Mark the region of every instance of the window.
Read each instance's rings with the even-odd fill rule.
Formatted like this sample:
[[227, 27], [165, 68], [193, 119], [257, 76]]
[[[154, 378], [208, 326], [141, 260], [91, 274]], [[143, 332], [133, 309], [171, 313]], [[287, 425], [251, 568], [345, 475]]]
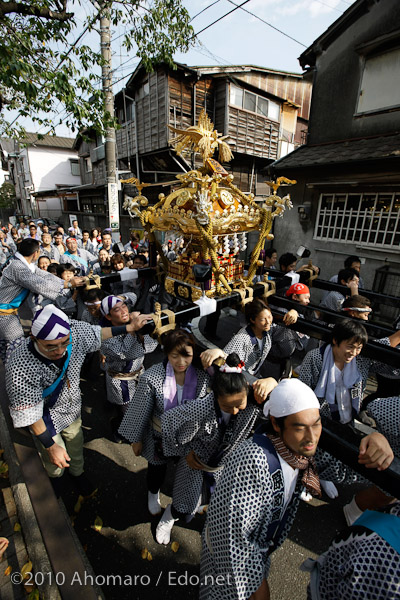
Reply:
[[230, 104], [237, 106], [241, 108], [243, 105], [243, 90], [233, 85], [230, 85]]
[[124, 124], [125, 122], [125, 112], [123, 107], [119, 108], [118, 107], [117, 113], [117, 117], [119, 124]]
[[240, 88], [231, 84], [230, 87], [230, 104], [258, 114], [278, 122], [280, 121], [280, 105], [270, 100], [256, 94]]
[[128, 102], [127, 100], [126, 107], [126, 120], [129, 121], [133, 121], [134, 117], [134, 103], [132, 102]]
[[81, 201], [82, 207], [82, 211], [87, 214], [91, 214], [96, 213], [105, 214], [105, 208], [104, 201], [99, 198], [86, 198]]
[[245, 91], [244, 98], [243, 108], [250, 111], [255, 112], [256, 112], [257, 98], [255, 94]]
[[136, 100], [140, 100], [141, 99], [149, 94], [149, 81], [148, 79], [143, 82], [136, 95]]
[[92, 162], [90, 158], [91, 157], [85, 157], [84, 160], [85, 167], [86, 173], [88, 173], [92, 172]]
[[268, 116], [268, 106], [269, 102], [265, 98], [259, 97], [257, 99], [257, 113], [263, 116]]
[[280, 106], [279, 104], [274, 102], [268, 101], [268, 116], [271, 120], [278, 121], [280, 120]]
[[386, 109], [400, 105], [400, 87], [399, 83], [400, 61], [400, 49], [398, 48], [385, 53], [366, 58], [361, 83], [357, 109], [357, 113], [362, 113]]
[[74, 160], [70, 159], [71, 173], [71, 174], [75, 176], [79, 176], [80, 175], [79, 162], [78, 160]]
[[400, 242], [400, 192], [386, 193], [326, 193], [320, 195], [317, 219], [313, 239], [351, 243], [358, 245], [387, 249], [398, 249]]

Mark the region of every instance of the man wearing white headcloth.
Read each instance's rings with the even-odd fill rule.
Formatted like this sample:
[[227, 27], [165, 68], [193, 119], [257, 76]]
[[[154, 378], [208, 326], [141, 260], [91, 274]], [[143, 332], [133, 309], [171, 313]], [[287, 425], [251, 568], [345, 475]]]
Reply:
[[84, 496], [90, 495], [94, 488], [84, 476], [83, 449], [83, 435], [81, 425], [81, 410], [80, 373], [86, 354], [100, 350], [101, 342], [114, 336], [125, 335], [139, 329], [149, 320], [149, 316], [132, 313], [126, 325], [106, 328], [68, 319], [67, 315], [53, 305], [48, 305], [37, 312], [32, 322], [31, 335], [13, 352], [6, 366], [6, 387], [9, 399], [10, 413], [15, 427], [29, 427], [34, 436], [35, 442], [57, 494], [61, 486], [55, 481], [62, 476], [65, 468], [69, 467], [69, 473], [74, 476], [80, 493]]
[[296, 379], [283, 379], [270, 394], [270, 398], [264, 406], [264, 414], [270, 417], [268, 424], [258, 429], [252, 438], [242, 442], [226, 463], [211, 500], [207, 514], [207, 520], [202, 537], [202, 553], [200, 579], [200, 600], [266, 600], [270, 598], [267, 580], [270, 563], [270, 554], [284, 542], [296, 515], [300, 494], [305, 487], [311, 494], [321, 496], [321, 491], [313, 457], [316, 451], [321, 432], [320, 406], [317, 397], [309, 387]]

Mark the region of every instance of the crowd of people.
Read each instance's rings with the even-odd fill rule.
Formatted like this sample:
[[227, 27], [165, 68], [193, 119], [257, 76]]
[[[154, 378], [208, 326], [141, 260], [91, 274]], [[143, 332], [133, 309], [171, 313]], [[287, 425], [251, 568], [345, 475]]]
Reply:
[[[134, 455], [147, 459], [147, 501], [149, 514], [158, 518], [155, 536], [158, 543], [168, 545], [175, 523], [185, 524], [208, 506], [202, 541], [200, 599], [205, 600], [268, 600], [270, 596], [267, 580], [271, 553], [283, 543], [296, 516], [299, 502], [325, 493], [331, 500], [339, 495], [337, 484], [364, 483], [364, 487], [344, 509], [348, 528], [319, 559], [303, 566], [311, 572], [309, 599], [384, 600], [400, 598], [400, 501], [374, 485], [336, 458], [318, 448], [322, 415], [350, 428], [367, 417], [372, 430], [359, 443], [359, 463], [369, 469], [386, 470], [400, 453], [400, 395], [376, 396], [365, 409], [363, 405], [368, 376], [372, 373], [400, 378], [399, 372], [386, 364], [360, 355], [369, 338], [363, 322], [371, 316], [371, 301], [357, 292], [364, 285], [360, 275], [361, 261], [352, 255], [332, 281], [349, 288], [346, 294], [330, 290], [317, 308], [310, 308], [311, 294], [306, 278], [319, 267], [297, 267], [297, 256], [288, 252], [279, 257], [273, 248], [264, 251], [264, 269], [273, 277], [277, 262], [283, 275], [276, 279], [277, 294], [294, 302], [291, 309], [275, 307], [279, 315], [275, 323], [271, 310], [275, 302], [256, 298], [244, 306], [245, 322], [223, 348], [200, 349], [189, 324], [171, 330], [160, 340], [165, 359], [145, 369], [145, 356], [155, 351], [159, 342], [139, 330], [152, 319], [150, 298], [157, 299], [162, 292], [156, 279], [139, 277], [148, 260], [150, 242], [133, 231], [127, 244], [113, 244], [111, 230], [81, 231], [76, 220], [66, 234], [61, 226], [52, 234], [33, 222], [1, 231], [0, 326], [1, 355], [5, 366], [9, 408], [14, 427], [29, 427], [56, 494], [61, 495], [65, 468], [73, 478], [80, 495], [90, 497], [97, 489], [85, 471], [84, 462], [80, 380], [81, 370], [96, 378], [104, 371], [107, 400], [116, 407], [114, 442], [131, 444]], [[330, 324], [330, 341], [322, 344], [292, 328], [300, 318]], [[96, 286], [84, 290], [89, 273], [102, 275], [129, 271], [133, 274], [111, 283], [108, 293]], [[159, 498], [169, 464], [175, 466], [172, 501], [163, 511]], [[23, 304], [31, 309], [31, 330], [26, 338], [18, 313]], [[399, 348], [399, 329], [378, 340], [381, 344]], [[163, 252], [173, 261], [181, 248], [168, 239]], [[329, 310], [344, 317], [330, 323]], [[0, 540], [0, 552], [6, 549], [6, 541]]]

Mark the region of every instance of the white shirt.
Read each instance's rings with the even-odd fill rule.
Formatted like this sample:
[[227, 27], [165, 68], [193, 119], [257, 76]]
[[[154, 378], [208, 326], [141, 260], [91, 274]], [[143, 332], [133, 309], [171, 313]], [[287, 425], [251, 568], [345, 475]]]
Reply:
[[345, 386], [343, 380], [343, 372], [335, 364], [335, 395], [340, 417], [340, 422], [344, 424], [349, 423], [352, 419], [352, 405], [351, 398], [349, 390]]
[[286, 273], [285, 272], [285, 276], [291, 278], [292, 285], [300, 282], [300, 274], [293, 271], [291, 271]]
[[261, 339], [257, 338], [256, 337], [258, 345], [259, 346], [260, 354], [262, 354], [264, 347], [265, 338], [263, 336]]
[[292, 467], [278, 454], [278, 458], [280, 462], [281, 467], [284, 481], [284, 498], [283, 515], [293, 495], [299, 473], [299, 469], [295, 469]]
[[184, 386], [182, 385], [177, 384], [177, 397], [178, 405], [181, 405], [182, 401]]
[[23, 256], [18, 252], [16, 252], [15, 255], [15, 257], [19, 259], [32, 273], [35, 273], [35, 265], [31, 263], [28, 263], [25, 257]]

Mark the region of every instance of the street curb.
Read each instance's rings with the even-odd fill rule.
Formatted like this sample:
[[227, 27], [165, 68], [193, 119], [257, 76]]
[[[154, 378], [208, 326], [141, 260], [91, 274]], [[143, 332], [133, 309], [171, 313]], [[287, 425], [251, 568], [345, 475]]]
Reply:
[[48, 582], [55, 581], [55, 577], [50, 564], [44, 543], [36, 518], [29, 494], [23, 479], [22, 474], [4, 414], [0, 409], [0, 440], [9, 469], [9, 478], [14, 499], [17, 508], [18, 516], [29, 558], [32, 561], [34, 572], [43, 574], [43, 584], [35, 583], [40, 593], [47, 600], [62, 600], [57, 586]]

